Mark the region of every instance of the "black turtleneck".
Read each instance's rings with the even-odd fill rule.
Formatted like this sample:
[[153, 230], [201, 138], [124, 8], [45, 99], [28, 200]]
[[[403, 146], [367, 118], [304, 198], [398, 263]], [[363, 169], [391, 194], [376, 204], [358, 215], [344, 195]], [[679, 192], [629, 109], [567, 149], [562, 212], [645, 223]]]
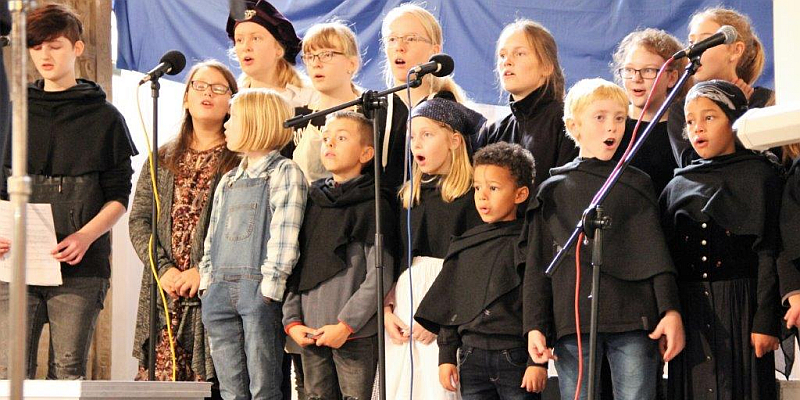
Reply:
[[519, 144], [531, 152], [534, 158], [536, 174], [534, 181], [536, 187], [550, 176], [549, 169], [568, 163], [578, 155], [578, 150], [573, 141], [566, 136], [563, 118], [563, 100], [561, 96], [554, 94], [543, 85], [520, 101], [510, 101], [511, 114], [500, 120], [486, 126], [472, 143], [475, 151], [490, 144], [502, 141]]

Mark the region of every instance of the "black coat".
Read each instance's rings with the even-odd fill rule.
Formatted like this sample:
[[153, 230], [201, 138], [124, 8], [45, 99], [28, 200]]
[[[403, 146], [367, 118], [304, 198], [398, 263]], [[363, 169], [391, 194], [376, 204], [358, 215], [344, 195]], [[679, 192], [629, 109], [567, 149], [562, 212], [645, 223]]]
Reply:
[[718, 399], [775, 399], [774, 357], [768, 355], [757, 359], [750, 343], [751, 333], [779, 336], [781, 318], [775, 257], [778, 245], [778, 216], [782, 183], [778, 167], [762, 155], [743, 150], [732, 154], [694, 161], [688, 166], [678, 170], [660, 198], [664, 226], [679, 274], [679, 285], [687, 347], [669, 364], [668, 392], [671, 399], [701, 398], [711, 393]]
[[[649, 177], [636, 168], [628, 168], [616, 186], [603, 203], [604, 210], [611, 219], [611, 228], [604, 230], [604, 257], [601, 271], [598, 333], [617, 333], [638, 330], [652, 331], [666, 311], [680, 309], [674, 275], [674, 269], [659, 222], [657, 204]], [[575, 333], [574, 295], [575, 289], [575, 248], [571, 249], [551, 279], [543, 273], [575, 226], [594, 194], [614, 167], [615, 162], [580, 158], [567, 165], [552, 170], [552, 177], [542, 184], [535, 199], [530, 202], [526, 215], [526, 228], [521, 239], [527, 243], [527, 254], [523, 293], [523, 331], [540, 330], [547, 338], [551, 347], [558, 338]], [[590, 319], [591, 262], [592, 244], [581, 247], [581, 275], [580, 304], [581, 330], [588, 331]]]
[[473, 142], [473, 147], [475, 151], [487, 145], [501, 141], [518, 144], [530, 151], [534, 158], [536, 174], [534, 181], [534, 189], [550, 176], [549, 172], [551, 168], [563, 165], [573, 160], [578, 154], [578, 150], [573, 141], [566, 136], [563, 115], [564, 104], [560, 95], [553, 94], [543, 86], [521, 100], [510, 102], [511, 114], [485, 127]]

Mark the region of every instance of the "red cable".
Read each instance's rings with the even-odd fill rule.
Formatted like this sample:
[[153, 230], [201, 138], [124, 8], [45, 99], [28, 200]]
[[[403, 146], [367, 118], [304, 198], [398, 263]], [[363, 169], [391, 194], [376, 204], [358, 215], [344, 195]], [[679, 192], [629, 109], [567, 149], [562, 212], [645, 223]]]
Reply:
[[578, 376], [574, 400], [578, 400], [580, 395], [583, 372], [582, 343], [581, 336], [579, 307], [580, 293], [580, 274], [581, 270], [580, 265], [580, 254], [581, 244], [584, 239], [584, 233], [580, 233], [576, 247], [576, 273], [575, 298], [574, 303], [578, 354]]

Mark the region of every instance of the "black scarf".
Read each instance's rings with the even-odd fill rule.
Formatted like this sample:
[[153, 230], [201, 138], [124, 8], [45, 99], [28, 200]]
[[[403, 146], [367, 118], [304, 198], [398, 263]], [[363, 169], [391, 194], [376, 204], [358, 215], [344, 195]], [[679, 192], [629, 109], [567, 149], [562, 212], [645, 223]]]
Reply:
[[783, 182], [779, 173], [779, 167], [762, 155], [745, 150], [741, 150], [729, 155], [720, 156], [709, 159], [697, 159], [686, 167], [676, 170], [675, 177], [665, 189], [660, 199], [663, 218], [662, 223], [667, 233], [673, 232], [679, 215], [687, 216], [695, 221], [702, 222], [713, 219], [715, 223], [737, 235], [753, 235], [757, 238], [753, 246], [754, 252], [763, 249], [776, 250], [778, 242], [778, 216]]
[[[611, 218], [611, 227], [603, 231], [603, 272], [618, 279], [629, 281], [641, 281], [665, 272], [675, 272], [659, 221], [658, 209], [651, 180], [645, 173], [633, 167], [628, 167], [602, 204], [605, 214]], [[579, 158], [563, 166], [551, 170], [551, 177], [541, 185], [536, 198], [530, 202], [526, 215], [526, 222], [531, 223], [536, 210], [541, 208], [540, 212], [555, 241], [554, 246], [561, 246], [566, 242], [594, 195], [613, 170], [616, 161], [602, 161], [594, 158], [586, 159]], [[591, 244], [582, 247], [582, 259], [591, 260]], [[522, 236], [523, 243], [545, 239], [530, 237], [527, 227]], [[568, 264], [575, 261], [575, 250], [574, 246], [564, 259]], [[553, 260], [536, 260], [547, 263]]]
[[[301, 255], [290, 279], [289, 286], [301, 292], [310, 290], [347, 268], [346, 250], [348, 243], [355, 241], [362, 242], [368, 245], [374, 245], [375, 225], [374, 179], [369, 175], [362, 175], [338, 185], [332, 185], [332, 179], [322, 179], [314, 182], [309, 189], [308, 198], [304, 220], [300, 235]], [[392, 246], [396, 243], [395, 228], [388, 201], [382, 197], [382, 232], [384, 236], [384, 246], [391, 253]]]
[[415, 319], [427, 330], [437, 333], [441, 326], [458, 326], [468, 323], [497, 299], [519, 286], [522, 282], [522, 270], [525, 260], [524, 254], [516, 244], [524, 222], [520, 220], [479, 225], [452, 239], [442, 270], [423, 299], [415, 315]]

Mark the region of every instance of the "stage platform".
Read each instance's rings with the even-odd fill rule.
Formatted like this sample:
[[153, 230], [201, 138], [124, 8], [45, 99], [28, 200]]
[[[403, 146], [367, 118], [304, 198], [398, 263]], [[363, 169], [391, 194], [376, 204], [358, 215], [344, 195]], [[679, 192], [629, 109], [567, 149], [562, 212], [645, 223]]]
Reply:
[[[166, 399], [187, 400], [202, 400], [210, 395], [211, 383], [203, 382], [144, 382], [122, 381], [63, 381], [41, 380], [29, 380], [25, 381], [24, 396], [26, 400], [65, 400], [94, 399], [115, 400], [119, 399], [134, 400]], [[8, 399], [9, 380], [0, 380], [0, 400]]]

